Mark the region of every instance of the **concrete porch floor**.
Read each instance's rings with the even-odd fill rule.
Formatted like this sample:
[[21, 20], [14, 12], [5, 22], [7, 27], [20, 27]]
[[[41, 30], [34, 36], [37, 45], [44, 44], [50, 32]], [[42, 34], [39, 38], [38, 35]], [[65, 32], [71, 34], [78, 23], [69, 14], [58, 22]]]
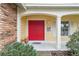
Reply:
[[[31, 44], [37, 52], [37, 55], [40, 56], [51, 56], [51, 52], [54, 51], [58, 51], [57, 49], [57, 45], [56, 42], [51, 43], [49, 42], [29, 42], [30, 46]], [[66, 43], [64, 42], [62, 43], [61, 44], [61, 49], [59, 51], [66, 51], [68, 50], [66, 46], [65, 47]]]
[[[29, 42], [29, 44], [33, 46], [35, 50], [36, 49], [38, 51], [57, 51], [57, 43], [56, 42], [50, 43], [52, 42]], [[62, 42], [61, 45], [61, 49], [59, 50], [68, 50], [66, 46], [66, 42]]]

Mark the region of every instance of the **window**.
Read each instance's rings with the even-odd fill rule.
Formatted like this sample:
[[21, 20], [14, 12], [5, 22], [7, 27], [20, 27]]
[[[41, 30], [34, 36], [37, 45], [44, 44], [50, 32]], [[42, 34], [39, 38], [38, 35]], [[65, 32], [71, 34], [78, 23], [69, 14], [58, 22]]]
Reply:
[[62, 21], [61, 24], [61, 35], [64, 36], [68, 36], [69, 32], [69, 22], [67, 21]]

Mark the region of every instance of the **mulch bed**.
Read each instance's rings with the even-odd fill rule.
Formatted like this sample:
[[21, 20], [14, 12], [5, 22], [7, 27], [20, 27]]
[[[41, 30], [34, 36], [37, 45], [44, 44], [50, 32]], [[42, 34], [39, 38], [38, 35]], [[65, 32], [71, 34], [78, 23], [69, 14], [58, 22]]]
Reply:
[[52, 51], [51, 54], [53, 56], [71, 56], [71, 52], [69, 51]]

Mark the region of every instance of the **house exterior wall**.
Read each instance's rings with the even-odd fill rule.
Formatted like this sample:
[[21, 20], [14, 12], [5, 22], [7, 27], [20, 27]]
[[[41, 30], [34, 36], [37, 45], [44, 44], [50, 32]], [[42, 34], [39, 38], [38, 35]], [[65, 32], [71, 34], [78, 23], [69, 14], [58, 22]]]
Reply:
[[4, 3], [6, 4], [2, 3], [0, 5], [0, 45], [5, 45], [10, 43], [16, 40], [16, 31], [17, 29], [16, 30], [17, 24], [16, 25], [17, 20], [17, 6], [14, 4]]
[[[71, 14], [72, 15], [72, 14], [79, 14], [79, 8], [73, 8], [71, 7], [69, 8], [69, 7], [60, 7], [60, 8], [55, 7], [55, 8], [52, 7], [51, 9], [50, 7], [44, 7], [44, 8], [42, 7], [40, 8], [39, 7], [35, 7], [35, 8], [28, 8], [26, 12], [24, 12], [21, 15], [32, 15], [32, 14], [49, 14], [49, 15], [54, 15], [57, 16], [57, 18], [60, 18], [61, 19], [61, 22], [63, 20], [62, 18], [64, 15], [70, 15]], [[72, 19], [64, 19], [64, 20], [69, 20], [70, 21], [70, 24], [71, 26], [70, 26], [70, 34], [71, 34], [76, 31], [75, 31], [77, 27], [76, 27], [77, 26], [76, 23], [78, 20], [76, 21], [76, 20], [74, 20], [74, 19], [77, 19], [74, 17]], [[61, 41], [69, 41], [69, 36], [61, 36]], [[67, 18], [70, 18], [70, 17], [67, 17]], [[75, 24], [73, 25], [73, 24]], [[77, 17], [78, 18], [78, 17]], [[73, 20], [72, 20], [73, 19]], [[49, 34], [49, 33], [48, 33]]]
[[[52, 40], [54, 38], [52, 33], [52, 35], [48, 32], [49, 33], [46, 33], [45, 37], [46, 35], [49, 36], [45, 38], [47, 38], [45, 41], [47, 40], [47, 42], [50, 41], [53, 43], [52, 41], [57, 41], [55, 42], [54, 42], [58, 50], [62, 50], [66, 49], [64, 50], [68, 49], [66, 47], [66, 42], [70, 41], [69, 40], [69, 36], [61, 36], [61, 23], [59, 22], [68, 20], [70, 24], [70, 36], [74, 31], [75, 33], [75, 31], [77, 28], [76, 24], [77, 26], [76, 21], [78, 23], [76, 19], [76, 17], [77, 16], [77, 17], [79, 19], [77, 15], [75, 14], [78, 14], [79, 15], [79, 9], [78, 7], [73, 7], [73, 8], [69, 6], [68, 8], [68, 6], [66, 7], [62, 6], [64, 7], [60, 7], [56, 6], [58, 7], [50, 6], [46, 7], [42, 6], [38, 7], [40, 6], [32, 6], [34, 7], [30, 6], [27, 6], [26, 11], [24, 11], [21, 9], [22, 10], [18, 9], [23, 12], [21, 13], [20, 11], [19, 14], [20, 16], [18, 17], [23, 17], [23, 15], [26, 20], [27, 18], [26, 23], [25, 25], [27, 26], [23, 26], [26, 27], [26, 32], [25, 30], [26, 33], [27, 34], [22, 36], [23, 37], [27, 36], [26, 37], [28, 38], [28, 25], [27, 27], [28, 23], [28, 15], [31, 19], [32, 20], [36, 19], [37, 21], [37, 18], [42, 18], [43, 20], [43, 18], [39, 16], [39, 17], [35, 16], [32, 15], [36, 15], [34, 14], [38, 15], [36, 14], [40, 15], [41, 14], [51, 16], [56, 16], [56, 17], [55, 21], [50, 20], [46, 20], [45, 19], [45, 23], [47, 21], [47, 25], [46, 23], [47, 26], [51, 25], [52, 22], [52, 26], [54, 23], [54, 26], [52, 27], [54, 27], [52, 31], [54, 30], [56, 31], [54, 31], [56, 35], [55, 38], [57, 39], [53, 40]], [[19, 29], [21, 29], [22, 27], [22, 25], [20, 28], [20, 25], [17, 26], [19, 26], [18, 29], [19, 27], [18, 31], [19, 30], [18, 33], [19, 34], [18, 36], [19, 40], [18, 38], [19, 41], [21, 39], [19, 38], [20, 36], [21, 38], [22, 32], [21, 33]], [[70, 18], [72, 17], [68, 15], [75, 15], [76, 15], [76, 16], [73, 16], [75, 17], [71, 16], [74, 17], [72, 19]], [[22, 23], [20, 22], [18, 22], [18, 24]], [[48, 19], [49, 18], [50, 19], [50, 17], [46, 18]], [[48, 25], [49, 22], [51, 24]], [[30, 16], [31, 14], [32, 16]], [[67, 14], [68, 16], [66, 16]], [[18, 20], [20, 21], [20, 19]], [[57, 27], [57, 31], [56, 29]], [[52, 36], [52, 39], [51, 38]]]
[[[69, 35], [73, 34], [75, 31], [79, 30], [79, 14], [74, 14], [76, 15], [66, 15], [62, 17], [62, 21], [69, 21]], [[69, 36], [61, 36], [62, 41], [69, 41]]]
[[[44, 36], [45, 34], [45, 41], [56, 41], [56, 17], [54, 16], [40, 15], [31, 15], [29, 16], [24, 16], [21, 20], [22, 27], [21, 25], [21, 27], [22, 31], [21, 29], [22, 40], [24, 37], [28, 37], [28, 26], [27, 28], [28, 24], [27, 25], [28, 21], [29, 20], [44, 20], [45, 24], [45, 31], [44, 29], [45, 33]], [[51, 27], [51, 31], [47, 31], [47, 27]], [[23, 33], [23, 34], [22, 35], [22, 33]]]
[[26, 37], [28, 40], [28, 33], [26, 31], [28, 30], [27, 26], [29, 26], [25, 24], [27, 24], [26, 20], [27, 22], [27, 17], [25, 16], [21, 18], [21, 40], [25, 39]]

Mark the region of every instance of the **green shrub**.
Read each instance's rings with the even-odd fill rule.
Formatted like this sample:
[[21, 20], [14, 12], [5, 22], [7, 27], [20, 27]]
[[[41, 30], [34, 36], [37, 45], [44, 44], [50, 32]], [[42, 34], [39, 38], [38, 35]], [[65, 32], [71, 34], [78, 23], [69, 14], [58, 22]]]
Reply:
[[5, 48], [0, 51], [0, 55], [3, 56], [36, 56], [36, 52], [31, 45], [25, 44], [27, 45], [22, 44], [18, 42], [15, 42], [6, 46], [5, 47]]
[[71, 52], [71, 55], [78, 56], [79, 56], [79, 31], [76, 32], [70, 36], [70, 40], [67, 44], [67, 47], [70, 48]]

